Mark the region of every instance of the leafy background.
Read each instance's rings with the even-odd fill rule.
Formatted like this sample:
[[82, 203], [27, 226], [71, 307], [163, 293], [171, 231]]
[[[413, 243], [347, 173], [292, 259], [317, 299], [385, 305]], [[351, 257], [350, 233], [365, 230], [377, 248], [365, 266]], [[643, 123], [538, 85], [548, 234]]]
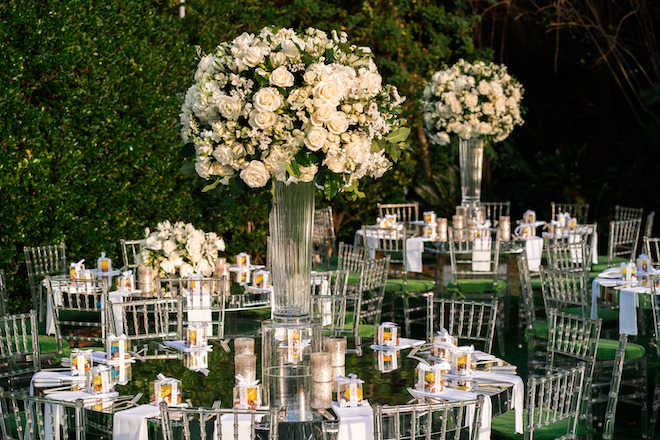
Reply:
[[[119, 262], [119, 238], [142, 238], [144, 229], [166, 219], [187, 221], [204, 230], [220, 232], [227, 242], [227, 256], [248, 249], [257, 259], [264, 258], [268, 205], [248, 201], [229, 209], [217, 195], [205, 194], [180, 172], [182, 157], [178, 115], [183, 93], [189, 87], [196, 64], [196, 44], [208, 51], [220, 42], [271, 24], [300, 28], [310, 26], [347, 31], [352, 42], [372, 46], [384, 81], [396, 84], [407, 98], [406, 113], [413, 129], [410, 141], [413, 147], [383, 179], [363, 185], [366, 197], [358, 202], [332, 201], [339, 238], [349, 242], [356, 227], [375, 218], [375, 204], [380, 201], [416, 200], [441, 216], [449, 216], [460, 199], [455, 145], [439, 148], [428, 144], [419, 125], [420, 115], [416, 102], [430, 74], [461, 57], [488, 59], [505, 63], [525, 87], [526, 124], [486, 153], [483, 200], [511, 200], [514, 219], [531, 206], [547, 218], [550, 201], [591, 202], [590, 216], [606, 226], [616, 204], [644, 207], [649, 211], [657, 206], [660, 96], [657, 37], [660, 8], [644, 0], [627, 2], [625, 7], [608, 1], [554, 2], [451, 0], [444, 1], [412, 0], [273, 0], [186, 1], [185, 18], [179, 18], [178, 0], [110, 0], [24, 1], [10, 0], [0, 5], [0, 141], [0, 266], [6, 273], [12, 310], [27, 310], [29, 297], [22, 246], [66, 242], [68, 259], [94, 261], [103, 250]], [[602, 32], [594, 32], [593, 23], [600, 23]]]

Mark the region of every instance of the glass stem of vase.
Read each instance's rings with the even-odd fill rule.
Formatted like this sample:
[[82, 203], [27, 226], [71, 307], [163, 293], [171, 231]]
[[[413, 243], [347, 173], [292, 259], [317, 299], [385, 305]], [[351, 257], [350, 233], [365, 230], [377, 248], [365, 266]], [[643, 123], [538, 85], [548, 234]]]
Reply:
[[484, 143], [482, 139], [465, 139], [459, 138], [459, 157], [462, 205], [467, 206], [475, 206], [479, 204], [481, 197], [481, 190], [483, 163], [483, 149]]

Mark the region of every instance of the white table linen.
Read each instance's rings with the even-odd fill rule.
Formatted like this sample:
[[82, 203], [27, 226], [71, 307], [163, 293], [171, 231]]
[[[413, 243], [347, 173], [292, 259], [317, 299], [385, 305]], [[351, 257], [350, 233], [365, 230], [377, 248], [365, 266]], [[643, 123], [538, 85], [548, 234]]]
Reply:
[[337, 440], [350, 440], [354, 439], [367, 440], [372, 440], [374, 437], [373, 427], [374, 423], [373, 416], [373, 410], [367, 401], [363, 401], [362, 405], [358, 407], [349, 407], [341, 408], [338, 403], [333, 401], [331, 407], [340, 420]]
[[530, 272], [539, 272], [542, 257], [543, 247], [544, 242], [542, 238], [537, 236], [525, 238], [525, 249], [528, 261], [528, 264]]
[[473, 378], [498, 382], [509, 383], [513, 385], [512, 394], [512, 398], [511, 405], [514, 412], [514, 427], [515, 433], [523, 433], [523, 413], [525, 396], [524, 395], [524, 382], [519, 376], [511, 374], [500, 374], [491, 372], [479, 371], [475, 371], [471, 374]]
[[[236, 418], [238, 429], [238, 440], [251, 440], [251, 431], [252, 433], [251, 424], [252, 416], [249, 414], [237, 414]], [[235, 419], [233, 414], [223, 414], [220, 419], [222, 439], [235, 439], [234, 423]], [[262, 418], [262, 416], [255, 416], [255, 423], [259, 422]]]
[[412, 272], [421, 273], [423, 270], [422, 255], [424, 247], [424, 242], [430, 241], [430, 237], [423, 237], [414, 237], [406, 239], [406, 251], [407, 271]]
[[[51, 393], [46, 396], [50, 399], [74, 402], [79, 399], [83, 399], [85, 406], [89, 405], [93, 405], [103, 399], [111, 400], [119, 396], [119, 392], [114, 392], [95, 395], [85, 391], [65, 391], [61, 392]], [[60, 440], [59, 429], [62, 420], [64, 416], [61, 406], [55, 405], [55, 412], [53, 416], [55, 432], [54, 435], [50, 430], [50, 423], [45, 423], [45, 437], [49, 439]], [[44, 420], [49, 420], [53, 405], [45, 405], [44, 410]]]
[[122, 411], [117, 411], [113, 417], [113, 440], [148, 440], [147, 418], [160, 418], [160, 407], [149, 404], [136, 406]]

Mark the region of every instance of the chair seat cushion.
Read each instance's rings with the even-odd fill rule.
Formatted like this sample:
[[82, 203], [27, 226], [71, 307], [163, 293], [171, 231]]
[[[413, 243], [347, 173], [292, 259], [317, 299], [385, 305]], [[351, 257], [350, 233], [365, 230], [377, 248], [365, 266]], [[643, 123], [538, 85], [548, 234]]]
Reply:
[[405, 284], [403, 279], [388, 279], [386, 283], [385, 291], [389, 293], [425, 293], [434, 290], [435, 286], [434, 281], [421, 279], [408, 279]]
[[[514, 433], [514, 425], [515, 411], [511, 410], [493, 419], [491, 423], [492, 439], [517, 439], [522, 440], [525, 435]], [[534, 440], [547, 440], [556, 439], [567, 434], [570, 419], [567, 418], [551, 425], [534, 430]], [[527, 419], [527, 410], [524, 410], [523, 420]]]
[[542, 281], [540, 277], [531, 277], [531, 285], [533, 290], [537, 291], [541, 291], [542, 289]]
[[536, 338], [547, 340], [549, 337], [549, 329], [547, 321], [537, 321], [532, 324], [531, 328], [527, 328], [525, 332], [527, 336], [528, 335], [533, 336]]
[[498, 296], [506, 292], [507, 284], [504, 280], [498, 280], [494, 286], [492, 279], [463, 279], [458, 281], [459, 284], [449, 283], [448, 288], [452, 290], [456, 290], [463, 294], [475, 294], [494, 293]]
[[[619, 344], [618, 340], [600, 338], [598, 342], [597, 351], [597, 360], [614, 360], [616, 356], [616, 352], [618, 348]], [[639, 359], [645, 355], [645, 348], [640, 345], [632, 343], [627, 343], [625, 354], [625, 359]]]
[[[605, 308], [598, 308], [597, 314], [600, 319], [602, 319], [603, 323], [616, 323], [619, 319], [619, 311], [617, 310]], [[570, 307], [561, 309], [562, 312], [582, 316], [582, 307]], [[587, 316], [590, 316], [591, 312], [591, 308], [590, 305], [587, 309]]]
[[[372, 324], [368, 324], [360, 322], [358, 332], [359, 337], [373, 337], [375, 333], [375, 326]], [[351, 331], [353, 326], [354, 318], [354, 312], [346, 312], [344, 330]]]

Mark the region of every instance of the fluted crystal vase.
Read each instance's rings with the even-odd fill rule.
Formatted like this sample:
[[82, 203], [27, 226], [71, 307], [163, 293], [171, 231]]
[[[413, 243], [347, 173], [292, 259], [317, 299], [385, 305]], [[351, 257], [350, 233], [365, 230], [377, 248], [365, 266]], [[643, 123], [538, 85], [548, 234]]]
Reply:
[[272, 271], [271, 275], [274, 292], [272, 308], [272, 320], [283, 322], [304, 322], [310, 320], [310, 282], [312, 255], [312, 236], [315, 188], [313, 182], [304, 182], [287, 184], [274, 180], [272, 207], [270, 215], [270, 246]]
[[462, 203], [463, 206], [474, 207], [478, 206], [481, 198], [481, 191], [483, 160], [483, 149], [484, 143], [482, 139], [465, 139], [459, 138], [459, 157]]

